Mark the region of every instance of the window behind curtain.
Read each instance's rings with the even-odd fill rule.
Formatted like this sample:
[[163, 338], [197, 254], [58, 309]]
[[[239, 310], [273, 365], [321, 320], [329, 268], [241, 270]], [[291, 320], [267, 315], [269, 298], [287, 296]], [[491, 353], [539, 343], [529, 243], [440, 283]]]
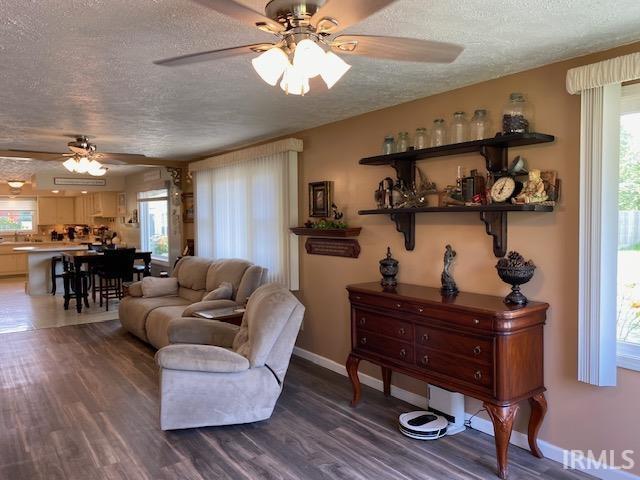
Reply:
[[[640, 358], [640, 83], [622, 87], [620, 118], [620, 148], [619, 201], [618, 259], [617, 310], [617, 332], [619, 356]], [[624, 359], [619, 363], [624, 366], [631, 366]]]
[[268, 281], [280, 283], [297, 289], [297, 277], [291, 276], [290, 221], [290, 209], [291, 195], [297, 195], [290, 188], [290, 175], [297, 181], [295, 170], [296, 157], [292, 161], [288, 151], [269, 156], [197, 171], [195, 177], [196, 197], [196, 246], [198, 255], [213, 258], [238, 258], [245, 259], [268, 269]]
[[159, 189], [138, 193], [139, 214], [140, 222], [141, 246], [142, 250], [151, 252], [152, 259], [165, 262], [169, 262], [169, 241], [168, 202], [168, 189]]
[[35, 198], [13, 198], [5, 197], [0, 199], [0, 233], [17, 232], [34, 232], [36, 228], [36, 210], [37, 204]]

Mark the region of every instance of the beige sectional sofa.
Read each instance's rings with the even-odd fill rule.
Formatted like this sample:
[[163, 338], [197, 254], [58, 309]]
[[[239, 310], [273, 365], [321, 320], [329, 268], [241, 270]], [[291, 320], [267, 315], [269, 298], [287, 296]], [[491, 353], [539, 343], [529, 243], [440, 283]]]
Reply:
[[[168, 329], [171, 320], [191, 316], [194, 311], [228, 307], [245, 304], [249, 297], [265, 280], [266, 270], [247, 261], [236, 259], [213, 260], [201, 257], [184, 257], [177, 264], [172, 274], [177, 280], [177, 291], [172, 295], [147, 297], [130, 295], [122, 299], [119, 306], [119, 319], [124, 328], [142, 340], [159, 349], [169, 344]], [[202, 301], [203, 297], [220, 287], [225, 282], [230, 283], [233, 291], [230, 299]], [[137, 281], [129, 291], [141, 291]]]

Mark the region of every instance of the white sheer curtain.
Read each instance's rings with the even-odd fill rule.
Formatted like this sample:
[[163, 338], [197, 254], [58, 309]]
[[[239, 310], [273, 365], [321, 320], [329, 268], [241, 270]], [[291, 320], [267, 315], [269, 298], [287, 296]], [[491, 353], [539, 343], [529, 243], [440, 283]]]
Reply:
[[284, 151], [246, 160], [228, 162], [195, 171], [196, 247], [197, 255], [213, 258], [243, 258], [268, 269], [268, 281], [280, 283], [292, 289], [298, 289], [297, 267], [297, 243], [288, 229], [297, 222], [297, 152]]

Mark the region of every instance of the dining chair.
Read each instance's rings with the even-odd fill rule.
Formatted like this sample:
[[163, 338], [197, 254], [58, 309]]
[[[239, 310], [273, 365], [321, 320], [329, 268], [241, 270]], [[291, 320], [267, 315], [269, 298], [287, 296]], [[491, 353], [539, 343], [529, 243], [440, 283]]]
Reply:
[[103, 260], [96, 270], [98, 278], [98, 291], [100, 304], [101, 308], [104, 300], [107, 312], [109, 309], [109, 299], [120, 299], [124, 296], [123, 287], [123, 282], [129, 282], [133, 280], [133, 266], [135, 259], [136, 248], [122, 248], [120, 249], [105, 249]]

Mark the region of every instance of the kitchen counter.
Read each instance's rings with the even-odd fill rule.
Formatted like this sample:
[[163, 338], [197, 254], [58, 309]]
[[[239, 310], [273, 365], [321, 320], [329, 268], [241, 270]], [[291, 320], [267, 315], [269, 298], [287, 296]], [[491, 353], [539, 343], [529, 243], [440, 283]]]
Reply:
[[46, 252], [59, 252], [68, 251], [83, 250], [87, 250], [87, 246], [83, 245], [71, 244], [72, 245], [48, 246], [40, 246], [32, 245], [28, 246], [14, 247], [13, 250], [17, 252], [22, 252], [30, 254], [36, 254]]
[[[26, 293], [33, 296], [50, 294], [52, 286], [51, 275], [51, 258], [60, 254], [59, 252], [85, 250], [89, 248], [85, 245], [71, 244], [45, 245], [41, 246], [37, 245], [14, 247], [13, 252], [26, 254], [27, 258], [27, 272]], [[63, 292], [63, 287], [61, 279], [57, 279], [57, 292]], [[63, 269], [60, 262], [57, 268], [59, 272]]]

